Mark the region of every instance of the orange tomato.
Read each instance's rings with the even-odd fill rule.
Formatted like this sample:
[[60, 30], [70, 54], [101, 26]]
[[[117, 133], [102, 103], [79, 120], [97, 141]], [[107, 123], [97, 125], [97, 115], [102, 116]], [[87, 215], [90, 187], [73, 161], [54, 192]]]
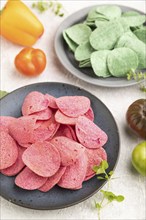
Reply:
[[20, 51], [20, 53], [16, 56], [15, 61], [15, 65], [18, 71], [25, 75], [30, 76], [36, 76], [42, 73], [46, 66], [46, 57], [45, 53], [41, 50], [39, 49], [29, 48], [25, 48]]

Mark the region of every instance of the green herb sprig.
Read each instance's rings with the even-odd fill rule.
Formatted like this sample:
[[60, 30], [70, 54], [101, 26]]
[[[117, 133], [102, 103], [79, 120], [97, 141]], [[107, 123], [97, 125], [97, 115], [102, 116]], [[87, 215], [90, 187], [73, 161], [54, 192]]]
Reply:
[[127, 80], [132, 80], [133, 79], [137, 81], [138, 82], [142, 80], [145, 80], [146, 78], [146, 72], [140, 72], [142, 71], [136, 72], [133, 70], [131, 70], [127, 75]]
[[127, 80], [129, 81], [130, 80], [134, 80], [138, 82], [142, 81], [143, 79], [145, 81], [143, 86], [143, 84], [140, 85], [140, 89], [142, 92], [146, 92], [146, 72], [140, 72], [142, 71], [136, 72], [133, 70], [131, 70], [127, 75]]
[[52, 12], [56, 15], [62, 17], [64, 16], [64, 9], [62, 4], [56, 1], [46, 1], [48, 2], [44, 1], [39, 1], [37, 2], [32, 4], [32, 7], [37, 9], [40, 13], [42, 13], [49, 9], [51, 9]]
[[[116, 195], [112, 192], [107, 190], [108, 191], [100, 190], [101, 195], [102, 193], [102, 198], [100, 202], [96, 202], [95, 200], [95, 208], [97, 209], [98, 213], [98, 219], [100, 220], [101, 210], [102, 209], [106, 206], [114, 201], [121, 202], [124, 200], [124, 196], [122, 195]], [[107, 180], [108, 182], [108, 190], [109, 188], [109, 183], [111, 179], [115, 179], [113, 178], [111, 178], [115, 172], [111, 171], [108, 174], [106, 170], [107, 170], [109, 166], [108, 162], [103, 160], [99, 166], [94, 166], [93, 169], [97, 176], [97, 179], [102, 180]]]

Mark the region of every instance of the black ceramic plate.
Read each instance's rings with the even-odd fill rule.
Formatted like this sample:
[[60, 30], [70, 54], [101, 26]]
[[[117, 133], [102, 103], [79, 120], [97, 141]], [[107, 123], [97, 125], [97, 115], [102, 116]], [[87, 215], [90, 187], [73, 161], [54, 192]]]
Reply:
[[[63, 30], [77, 23], [83, 22], [85, 19], [90, 9], [94, 7], [100, 6], [101, 5], [97, 5], [95, 6], [91, 6], [80, 10], [74, 13], [65, 19], [59, 27], [56, 34], [55, 41], [55, 50], [58, 57], [63, 66], [71, 73], [75, 76], [89, 83], [100, 86], [107, 87], [122, 87], [134, 85], [138, 83], [136, 80], [131, 80], [129, 81], [125, 78], [121, 78], [111, 77], [105, 78], [97, 77], [93, 72], [91, 68], [80, 68], [78, 67], [78, 63], [74, 58], [74, 57], [73, 53], [69, 51], [68, 47], [64, 40], [62, 36]], [[130, 10], [136, 11], [142, 14], [144, 14], [142, 12], [129, 7], [119, 5], [119, 6], [123, 12], [128, 11], [132, 11]]]
[[[34, 91], [39, 91], [43, 93], [48, 93], [56, 97], [64, 96], [68, 95], [69, 96], [73, 95], [82, 96], [82, 95], [87, 97], [91, 100], [91, 104], [95, 114], [95, 123], [99, 125], [108, 135], [108, 141], [105, 147], [108, 157], [109, 167], [109, 171], [114, 169], [116, 165], [118, 159], [119, 153], [119, 135], [116, 123], [112, 115], [108, 109], [99, 99], [88, 92], [82, 89], [69, 84], [55, 83], [42, 83], [34, 84], [20, 88], [14, 91], [0, 100], [1, 111], [1, 115], [18, 117], [21, 116], [21, 106], [23, 102], [24, 98], [29, 92]], [[0, 186], [1, 196], [10, 201], [18, 205], [34, 209], [57, 209], [67, 207], [78, 203], [90, 197], [102, 187], [105, 183], [105, 181], [100, 181], [95, 177], [88, 181], [83, 183], [83, 188], [79, 190], [75, 191], [64, 189], [56, 186], [47, 193], [43, 193], [37, 190], [29, 191], [21, 189], [14, 184], [15, 177], [7, 177], [1, 174], [0, 175]]]

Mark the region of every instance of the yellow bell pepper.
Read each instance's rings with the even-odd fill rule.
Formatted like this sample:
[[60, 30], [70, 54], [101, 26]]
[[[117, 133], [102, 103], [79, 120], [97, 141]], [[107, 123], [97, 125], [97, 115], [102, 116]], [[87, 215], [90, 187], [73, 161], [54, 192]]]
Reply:
[[0, 15], [0, 25], [1, 23], [0, 35], [1, 35], [12, 42], [20, 45], [27, 46], [32, 46], [43, 33], [44, 31], [43, 25], [41, 23], [37, 18], [25, 4], [19, 0], [8, 0]]

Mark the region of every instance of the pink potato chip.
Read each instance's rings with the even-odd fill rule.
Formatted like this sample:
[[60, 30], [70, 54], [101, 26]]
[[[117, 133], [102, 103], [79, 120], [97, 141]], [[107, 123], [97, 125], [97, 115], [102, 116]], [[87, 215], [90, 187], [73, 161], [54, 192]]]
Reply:
[[22, 114], [25, 116], [29, 115], [33, 113], [39, 112], [46, 109], [48, 106], [49, 102], [47, 98], [41, 93], [36, 91], [32, 91], [34, 92], [30, 92], [25, 98], [22, 106]]
[[41, 140], [42, 141], [52, 139], [55, 134], [59, 128], [60, 124], [56, 122], [53, 115], [52, 116], [49, 120], [43, 121], [39, 121], [35, 124], [39, 123], [39, 125], [35, 130], [34, 128], [33, 135], [33, 140], [32, 142], [34, 143]]
[[77, 141], [77, 139], [74, 128], [69, 125], [68, 126], [68, 127], [71, 133], [72, 137], [73, 140]]
[[56, 99], [56, 103], [60, 111], [64, 114], [70, 117], [77, 117], [84, 114], [89, 110], [90, 106], [90, 101], [87, 97], [83, 96], [63, 96], [65, 97], [61, 97]]
[[56, 137], [51, 140], [51, 142], [58, 150], [60, 154], [61, 158], [61, 165], [64, 166], [68, 166], [73, 164], [80, 156], [81, 155], [84, 153], [85, 149], [82, 145], [66, 137], [62, 136], [58, 137]]
[[72, 189], [76, 190], [77, 189], [81, 188], [81, 187], [86, 175], [87, 165], [87, 157], [85, 153], [83, 153], [76, 161], [75, 163], [70, 166], [67, 166], [65, 172], [58, 183], [59, 186], [63, 188]]
[[22, 160], [22, 155], [25, 150], [25, 149], [19, 146], [18, 147], [18, 157], [15, 163], [11, 166], [5, 169], [1, 170], [1, 173], [7, 176], [14, 176], [20, 172], [24, 167], [25, 165]]
[[58, 109], [58, 106], [56, 104], [56, 98], [48, 94], [45, 94], [45, 99], [46, 97], [49, 102], [48, 106], [54, 109]]
[[33, 133], [37, 118], [36, 116], [23, 116], [19, 118], [18, 118], [12, 123], [11, 123], [9, 127], [9, 131], [12, 137], [21, 145], [21, 144], [25, 144], [32, 143]]
[[43, 185], [44, 185], [47, 180], [47, 177], [42, 177], [36, 174], [27, 167], [26, 167], [16, 176], [15, 180], [15, 184], [19, 187], [27, 190], [34, 190], [39, 188]]
[[37, 142], [28, 148], [27, 148], [23, 154], [22, 159], [26, 166], [27, 166], [35, 173], [41, 176], [45, 177], [49, 177], [54, 175], [58, 170], [60, 166], [61, 161], [59, 152], [58, 151], [51, 143], [47, 142], [43, 141], [45, 142]]
[[85, 151], [86, 154], [88, 159], [88, 163], [86, 176], [90, 176], [96, 172], [93, 171], [93, 167], [96, 165], [99, 166], [102, 160], [107, 160], [107, 155], [105, 150], [101, 147], [102, 148], [94, 149], [90, 149], [86, 148]]
[[30, 115], [33, 115], [37, 116], [37, 120], [49, 120], [52, 116], [52, 111], [49, 107], [47, 108], [46, 109], [39, 112], [37, 112]]
[[60, 168], [57, 172], [57, 173], [52, 176], [48, 178], [45, 184], [38, 189], [43, 192], [47, 192], [48, 191], [56, 185], [59, 181], [64, 173], [66, 169], [66, 167], [60, 167]]
[[64, 115], [60, 110], [57, 110], [56, 114], [55, 112], [55, 119], [58, 123], [70, 125], [75, 125], [78, 118], [76, 118], [78, 117], [74, 118]]
[[89, 109], [84, 115], [85, 116], [92, 121], [94, 121], [94, 113], [91, 107]]
[[8, 116], [0, 116], [0, 127], [1, 125], [4, 129], [4, 126], [8, 132], [9, 129], [9, 125], [15, 121], [16, 119], [16, 118]]
[[24, 148], [27, 148], [31, 146], [33, 144], [30, 143], [26, 144], [22, 144], [22, 142], [20, 146]]
[[94, 177], [95, 175], [95, 173], [91, 174], [93, 175], [87, 176], [85, 177], [84, 181], [86, 181]]
[[101, 147], [106, 143], [108, 138], [106, 133], [101, 129], [93, 122], [86, 117], [84, 116], [80, 116], [75, 126], [76, 132], [77, 137], [80, 143], [87, 148], [97, 148]]
[[1, 143], [0, 150], [0, 170], [7, 168], [11, 166], [16, 162], [18, 155], [18, 148], [15, 141], [7, 132], [3, 131], [1, 131], [0, 136], [0, 145]]
[[66, 125], [60, 125], [60, 126], [56, 133], [54, 137], [63, 136], [69, 138], [73, 140], [76, 140], [76, 137], [74, 131], [70, 126]]
[[5, 126], [0, 124], [0, 134], [3, 130], [4, 131], [7, 133], [9, 133], [9, 129]]

